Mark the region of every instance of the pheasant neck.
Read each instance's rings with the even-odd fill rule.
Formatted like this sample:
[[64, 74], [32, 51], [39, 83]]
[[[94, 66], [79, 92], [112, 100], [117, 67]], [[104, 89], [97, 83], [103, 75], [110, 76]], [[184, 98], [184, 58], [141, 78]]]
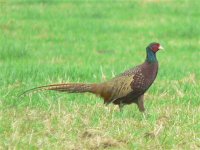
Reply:
[[146, 58], [146, 62], [148, 62], [152, 63], [157, 62], [156, 54], [150, 49], [148, 47], [146, 50], [147, 54]]

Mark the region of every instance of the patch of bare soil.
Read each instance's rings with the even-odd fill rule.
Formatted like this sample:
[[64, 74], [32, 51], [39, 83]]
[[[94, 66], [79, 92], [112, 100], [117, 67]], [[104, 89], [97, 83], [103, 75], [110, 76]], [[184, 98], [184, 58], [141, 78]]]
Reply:
[[123, 147], [124, 143], [124, 142], [118, 140], [113, 138], [106, 135], [101, 131], [93, 129], [89, 129], [85, 131], [84, 131], [80, 137], [80, 139], [84, 144], [85, 145], [86, 145], [88, 149], [92, 150], [103, 149], [114, 148], [118, 148], [118, 149]]

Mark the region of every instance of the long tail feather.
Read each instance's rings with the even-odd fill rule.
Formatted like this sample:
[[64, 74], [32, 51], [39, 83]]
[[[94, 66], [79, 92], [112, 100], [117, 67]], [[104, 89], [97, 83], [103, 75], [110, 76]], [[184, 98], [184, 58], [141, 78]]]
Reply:
[[76, 93], [80, 93], [89, 92], [93, 93], [96, 86], [96, 84], [92, 84], [78, 83], [65, 83], [61, 84], [53, 84], [42, 86], [36, 87], [32, 89], [30, 89], [26, 91], [19, 95], [19, 97], [26, 96], [28, 94], [32, 94], [43, 91], [48, 90], [52, 90], [61, 92]]

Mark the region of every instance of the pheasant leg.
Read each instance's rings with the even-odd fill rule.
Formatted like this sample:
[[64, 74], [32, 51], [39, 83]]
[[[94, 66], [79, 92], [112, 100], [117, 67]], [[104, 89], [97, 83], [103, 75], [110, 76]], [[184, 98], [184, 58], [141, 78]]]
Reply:
[[137, 104], [140, 112], [144, 112], [145, 111], [144, 102], [144, 94], [142, 95], [138, 98], [138, 100]]

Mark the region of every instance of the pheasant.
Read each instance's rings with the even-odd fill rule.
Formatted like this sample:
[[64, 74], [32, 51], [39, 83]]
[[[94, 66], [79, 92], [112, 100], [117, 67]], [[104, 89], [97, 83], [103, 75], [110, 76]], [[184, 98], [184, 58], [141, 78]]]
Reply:
[[144, 102], [144, 93], [147, 91], [154, 81], [157, 75], [158, 69], [158, 62], [156, 57], [156, 53], [159, 49], [160, 50], [164, 48], [158, 43], [154, 42], [149, 44], [146, 48], [146, 57], [145, 62], [141, 64], [126, 71], [125, 72], [118, 75], [112, 79], [108, 81], [100, 83], [72, 83], [52, 84], [38, 87], [25, 91], [22, 95], [35, 91], [37, 92], [39, 91], [50, 90], [62, 92], [75, 93], [83, 93], [87, 92], [92, 93], [104, 99], [104, 104], [108, 104], [112, 103], [119, 106], [120, 111], [121, 111], [124, 105], [134, 103], [138, 105], [139, 111], [143, 112], [145, 111]]

